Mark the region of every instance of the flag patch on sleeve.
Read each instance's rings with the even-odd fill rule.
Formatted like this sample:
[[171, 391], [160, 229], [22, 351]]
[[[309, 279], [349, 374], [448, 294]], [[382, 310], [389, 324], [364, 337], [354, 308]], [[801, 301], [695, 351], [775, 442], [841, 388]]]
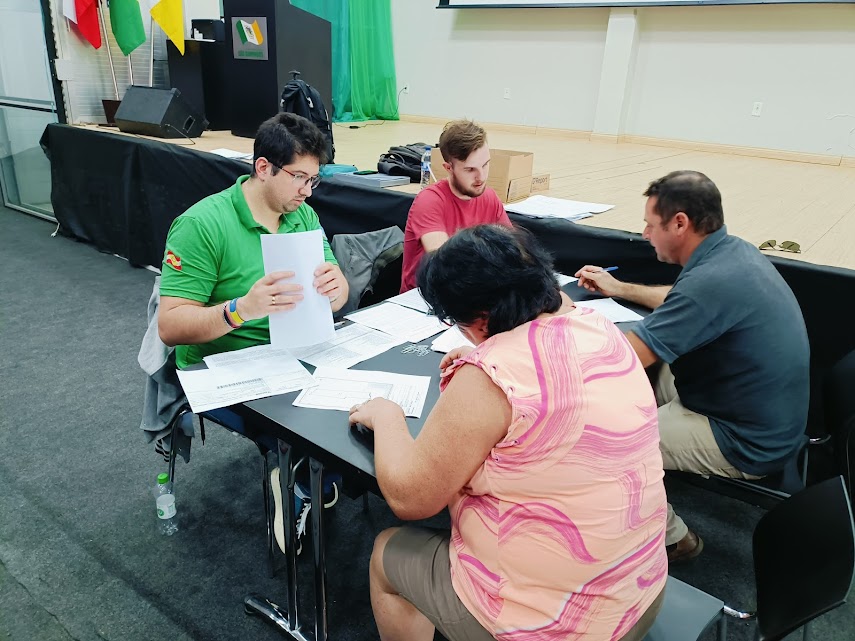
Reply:
[[182, 265], [180, 257], [175, 254], [170, 250], [168, 250], [166, 255], [165, 262], [176, 270], [181, 271], [182, 269]]

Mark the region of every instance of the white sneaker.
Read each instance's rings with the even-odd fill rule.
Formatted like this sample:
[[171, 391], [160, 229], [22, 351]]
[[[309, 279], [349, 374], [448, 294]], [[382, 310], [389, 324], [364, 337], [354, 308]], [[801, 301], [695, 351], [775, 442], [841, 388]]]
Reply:
[[[274, 536], [281, 551], [286, 552], [284, 533], [284, 514], [280, 481], [280, 469], [277, 467], [272, 470], [270, 479], [274, 501]], [[299, 486], [295, 484], [295, 496], [301, 507], [297, 510], [297, 555], [302, 553], [302, 539], [305, 534], [308, 517], [311, 507], [309, 498], [300, 490]], [[334, 504], [338, 497], [338, 492], [336, 487]]]

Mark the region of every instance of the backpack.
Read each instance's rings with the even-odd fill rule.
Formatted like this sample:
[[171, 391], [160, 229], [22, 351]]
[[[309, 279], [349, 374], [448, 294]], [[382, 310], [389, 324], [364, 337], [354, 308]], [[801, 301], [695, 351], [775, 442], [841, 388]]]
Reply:
[[[378, 172], [390, 175], [405, 176], [409, 177], [411, 182], [418, 183], [421, 179], [421, 158], [425, 148], [430, 145], [423, 143], [412, 143], [407, 145], [391, 147], [388, 152], [381, 154], [377, 167]], [[440, 153], [435, 147], [433, 153]]]
[[327, 141], [327, 154], [326, 163], [333, 163], [335, 151], [333, 139], [332, 123], [321, 97], [317, 90], [298, 78], [299, 72], [291, 72], [295, 76], [283, 87], [280, 103], [281, 111], [293, 113], [307, 118], [320, 129]]

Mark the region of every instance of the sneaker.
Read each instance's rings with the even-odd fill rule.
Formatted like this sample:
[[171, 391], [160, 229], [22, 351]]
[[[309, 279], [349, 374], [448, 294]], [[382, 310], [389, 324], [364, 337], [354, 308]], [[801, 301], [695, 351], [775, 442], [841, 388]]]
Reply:
[[666, 547], [669, 565], [685, 562], [695, 558], [702, 552], [704, 545], [702, 539], [690, 529], [685, 536], [678, 542]]
[[[297, 516], [297, 555], [302, 552], [302, 539], [306, 532], [308, 519], [311, 507], [310, 497], [307, 489], [297, 482], [295, 485], [294, 512]], [[270, 482], [273, 490], [274, 506], [274, 536], [280, 549], [285, 553], [284, 526], [284, 517], [280, 479], [280, 469], [277, 467], [272, 470]], [[338, 486], [337, 482], [332, 482], [329, 493], [325, 491], [325, 498], [329, 498], [324, 504], [325, 509], [336, 505], [339, 497]]]

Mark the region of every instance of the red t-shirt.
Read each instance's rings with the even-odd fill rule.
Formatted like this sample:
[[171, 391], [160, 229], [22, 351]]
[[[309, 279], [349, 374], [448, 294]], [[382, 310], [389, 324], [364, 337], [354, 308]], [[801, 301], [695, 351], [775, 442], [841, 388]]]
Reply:
[[401, 293], [417, 287], [416, 276], [421, 259], [425, 252], [421, 242], [422, 235], [432, 232], [443, 232], [450, 236], [460, 229], [481, 224], [498, 224], [512, 226], [505, 210], [495, 191], [488, 187], [480, 196], [466, 200], [461, 199], [453, 194], [447, 180], [443, 180], [422, 190], [416, 197], [409, 211], [405, 232]]

